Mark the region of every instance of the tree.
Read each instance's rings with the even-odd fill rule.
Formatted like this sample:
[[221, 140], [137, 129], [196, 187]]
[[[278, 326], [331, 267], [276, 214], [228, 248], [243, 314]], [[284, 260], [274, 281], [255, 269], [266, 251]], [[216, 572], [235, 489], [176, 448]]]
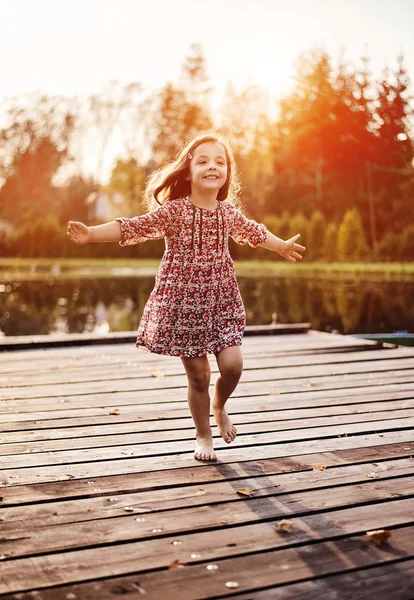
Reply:
[[414, 261], [414, 223], [405, 228], [401, 237], [400, 250], [400, 257], [402, 261]]
[[325, 231], [323, 242], [323, 257], [325, 261], [332, 262], [336, 262], [338, 259], [338, 228], [335, 222], [330, 222]]
[[376, 118], [377, 126], [376, 131], [378, 139], [375, 161], [378, 165], [400, 169], [408, 167], [411, 163], [413, 158], [413, 146], [410, 136], [410, 127], [409, 118], [414, 112], [410, 105], [411, 98], [408, 92], [410, 84], [410, 80], [403, 63], [404, 58], [401, 54], [397, 59], [397, 69], [392, 72], [387, 68], [383, 70], [383, 78], [378, 84], [378, 96], [376, 102]]
[[89, 210], [87, 205], [86, 200], [90, 193], [96, 190], [98, 186], [92, 177], [85, 177], [81, 175], [74, 175], [67, 180], [65, 184], [59, 187], [56, 191], [57, 195], [58, 193], [60, 210], [58, 215], [61, 224], [64, 225], [70, 220], [75, 220], [87, 223]]
[[351, 261], [366, 260], [369, 255], [368, 247], [366, 241], [364, 232], [358, 210], [355, 208], [346, 212], [338, 232], [338, 256], [340, 261]]
[[[323, 215], [320, 211], [314, 211], [309, 224], [307, 244], [307, 248], [305, 256], [308, 261], [316, 261], [322, 258], [324, 254], [323, 243], [326, 226], [326, 221]], [[304, 244], [299, 240], [300, 243]]]
[[152, 118], [148, 132], [148, 137], [152, 151], [152, 157], [158, 165], [174, 158], [179, 150], [194, 137], [210, 130], [212, 126], [212, 122], [207, 101], [209, 90], [206, 85], [207, 79], [204, 62], [200, 47], [196, 45], [192, 47], [192, 54], [184, 61], [182, 80], [178, 86], [168, 82], [152, 99]]
[[301, 233], [300, 238], [296, 241], [300, 244], [306, 247], [308, 244], [308, 240], [309, 228], [308, 221], [303, 214], [299, 213], [293, 216], [290, 221], [289, 226], [289, 237], [292, 237], [298, 233]]
[[390, 231], [385, 233], [375, 249], [375, 259], [383, 261], [395, 261], [399, 259], [401, 250], [401, 237], [397, 234]]
[[59, 212], [58, 202], [53, 180], [62, 166], [70, 160], [69, 144], [74, 125], [73, 118], [62, 98], [49, 98], [45, 96], [32, 95], [26, 98], [26, 106], [22, 108], [15, 99], [6, 113], [6, 125], [0, 132], [0, 173], [3, 183], [0, 193], [0, 217], [14, 224], [20, 224], [22, 220], [30, 221], [46, 214]]
[[408, 75], [403, 65], [403, 55], [397, 58], [398, 65], [396, 70], [384, 69], [382, 80], [377, 84], [378, 94], [376, 101], [376, 143], [374, 163], [370, 168], [376, 174], [372, 180], [372, 195], [376, 198], [375, 222], [380, 234], [387, 232], [392, 222], [394, 230], [399, 230], [405, 225], [407, 216], [411, 213], [412, 197], [407, 204], [404, 190], [412, 181], [414, 172], [412, 162], [414, 154], [413, 144], [410, 135], [410, 118], [414, 113], [410, 104], [411, 98], [408, 91], [410, 83]]
[[330, 59], [325, 51], [315, 50], [308, 54], [301, 56], [293, 78], [296, 82], [293, 91], [279, 102], [280, 114], [272, 134], [272, 150], [275, 157], [274, 167], [276, 183], [273, 193], [281, 199], [283, 208], [295, 201], [295, 209], [310, 215], [314, 209], [319, 209], [329, 218], [334, 217], [334, 208], [327, 193], [331, 184], [333, 169], [338, 151], [336, 107], [338, 103], [338, 96], [335, 89]]
[[111, 80], [104, 88], [101, 94], [93, 94], [88, 100], [88, 106], [89, 118], [92, 126], [97, 133], [100, 140], [100, 145], [96, 145], [98, 152], [98, 156], [97, 167], [95, 176], [97, 181], [101, 182], [103, 177], [103, 168], [106, 150], [109, 143], [117, 128], [122, 129], [123, 118], [128, 114], [134, 122], [139, 112], [139, 99], [141, 92], [141, 87], [139, 83], [129, 84], [123, 87], [117, 80]]
[[148, 175], [148, 169], [139, 165], [135, 158], [130, 158], [126, 160], [119, 159], [116, 163], [112, 171], [110, 181], [105, 189], [110, 193], [117, 192], [121, 194], [124, 199], [123, 206], [119, 207], [123, 214], [128, 215], [138, 215], [144, 213], [145, 209], [141, 202], [143, 193], [145, 189], [145, 185]]

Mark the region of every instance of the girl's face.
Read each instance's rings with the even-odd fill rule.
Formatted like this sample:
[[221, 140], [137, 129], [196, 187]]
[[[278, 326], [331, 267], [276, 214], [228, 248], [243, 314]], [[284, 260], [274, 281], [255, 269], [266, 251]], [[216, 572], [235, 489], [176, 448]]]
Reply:
[[225, 184], [227, 177], [227, 166], [225, 150], [222, 144], [218, 142], [204, 142], [197, 147], [193, 153], [193, 157], [190, 162], [190, 174], [191, 186], [197, 188], [201, 191], [217, 191]]

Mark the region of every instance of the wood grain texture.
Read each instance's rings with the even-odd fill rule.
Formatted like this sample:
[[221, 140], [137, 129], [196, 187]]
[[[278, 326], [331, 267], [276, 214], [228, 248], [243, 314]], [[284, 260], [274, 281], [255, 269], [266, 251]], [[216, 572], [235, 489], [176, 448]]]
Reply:
[[[16, 350], [1, 353], [0, 399], [0, 598], [15, 600], [107, 600], [118, 597], [179, 600], [209, 598], [339, 600], [343, 598], [378, 600], [383, 592], [398, 600], [412, 598], [414, 570], [414, 350], [310, 331], [272, 336], [247, 337], [244, 346], [245, 369], [243, 379], [227, 405], [239, 432], [235, 443], [226, 445], [213, 427], [218, 458], [217, 463], [200, 463], [193, 460], [194, 430], [186, 402], [186, 380], [180, 360], [138, 352], [132, 344], [118, 343], [44, 349]], [[366, 534], [366, 530], [389, 529], [392, 537], [377, 547]], [[293, 521], [290, 533], [279, 529], [281, 519]], [[213, 383], [218, 371], [213, 358]], [[225, 584], [237, 582], [237, 588]]]

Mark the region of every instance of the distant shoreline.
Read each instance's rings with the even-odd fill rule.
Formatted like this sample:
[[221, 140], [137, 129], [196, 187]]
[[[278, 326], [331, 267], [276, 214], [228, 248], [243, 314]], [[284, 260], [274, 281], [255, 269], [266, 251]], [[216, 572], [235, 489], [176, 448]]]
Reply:
[[[18, 280], [23, 281], [32, 281], [52, 278], [57, 279], [65, 279], [97, 277], [146, 277], [154, 275], [161, 259], [73, 259], [59, 258], [55, 259], [5, 258], [0, 260], [0, 281], [7, 282]], [[276, 256], [275, 260], [257, 261], [235, 261], [236, 271], [239, 276], [250, 277], [273, 275], [308, 278], [312, 277], [333, 279], [338, 278], [361, 278], [367, 280], [385, 280], [414, 281], [414, 262], [364, 263], [321, 263], [302, 262], [290, 263]]]

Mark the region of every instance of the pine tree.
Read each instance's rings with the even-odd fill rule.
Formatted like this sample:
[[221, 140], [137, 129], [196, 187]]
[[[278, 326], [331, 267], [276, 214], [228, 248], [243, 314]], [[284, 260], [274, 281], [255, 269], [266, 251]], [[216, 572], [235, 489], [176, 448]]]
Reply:
[[307, 244], [306, 259], [309, 261], [316, 261], [322, 259], [324, 252], [323, 245], [326, 226], [326, 221], [321, 211], [313, 211], [309, 226]]
[[[372, 173], [372, 188], [371, 192], [376, 201], [375, 216], [376, 227], [380, 235], [390, 229], [390, 225], [396, 231], [405, 225], [405, 212], [410, 213], [409, 206], [412, 202], [412, 198], [405, 198], [403, 191], [413, 176], [412, 162], [414, 154], [412, 141], [410, 137], [410, 116], [414, 114], [410, 104], [409, 88], [410, 82], [408, 75], [403, 65], [403, 56], [399, 56], [397, 69], [393, 72], [385, 68], [382, 79], [378, 84], [378, 96], [376, 102], [376, 145], [374, 159], [374, 164], [370, 166]], [[408, 199], [407, 212], [403, 209]]]
[[336, 223], [330, 222], [325, 231], [323, 242], [323, 260], [330, 262], [334, 262], [338, 261], [338, 228]]
[[388, 68], [384, 69], [382, 81], [378, 82], [378, 92], [376, 112], [378, 143], [375, 159], [378, 165], [402, 169], [410, 165], [413, 158], [413, 146], [410, 136], [410, 128], [409, 118], [414, 112], [410, 105], [410, 97], [408, 92], [410, 84], [409, 76], [403, 64], [404, 59], [401, 54], [397, 59], [397, 69], [391, 72]]
[[352, 261], [367, 260], [369, 253], [359, 212], [356, 208], [346, 211], [338, 232], [338, 258], [342, 261]]

